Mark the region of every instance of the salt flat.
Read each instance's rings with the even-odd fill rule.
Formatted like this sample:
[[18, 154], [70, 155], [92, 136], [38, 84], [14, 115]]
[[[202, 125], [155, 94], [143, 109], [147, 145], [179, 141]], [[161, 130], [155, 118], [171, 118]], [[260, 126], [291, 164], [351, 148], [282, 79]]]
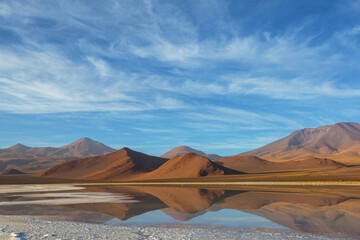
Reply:
[[249, 229], [213, 228], [209, 227], [186, 227], [168, 226], [164, 227], [150, 226], [130, 226], [108, 225], [91, 224], [70, 222], [50, 221], [45, 221], [31, 217], [17, 216], [0, 216], [0, 239], [9, 240], [35, 240], [42, 239], [59, 240], [72, 239], [77, 240], [108, 239], [112, 240], [119, 239], [153, 239], [151, 240], [161, 239], [165, 240], [176, 239], [182, 240], [189, 239], [246, 239], [334, 239], [352, 239], [348, 237], [330, 235], [324, 236], [313, 234], [283, 231], [274, 230], [276, 231]]

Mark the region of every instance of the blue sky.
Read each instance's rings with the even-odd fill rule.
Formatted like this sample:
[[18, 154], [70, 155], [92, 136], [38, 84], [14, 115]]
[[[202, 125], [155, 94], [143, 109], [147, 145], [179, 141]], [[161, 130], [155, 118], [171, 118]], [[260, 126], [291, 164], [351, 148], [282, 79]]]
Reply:
[[212, 0], [186, 1], [27, 1], [1, 0], [0, 8], [0, 148], [8, 147], [18, 142], [32, 146], [60, 146], [85, 136], [119, 149], [124, 146], [150, 154], [158, 155], [178, 145], [187, 145], [211, 153], [230, 155], [253, 149], [285, 136], [297, 129], [331, 124], [344, 121], [359, 122], [360, 110], [360, 60], [360, 1], [305, 1], [239, 1]]

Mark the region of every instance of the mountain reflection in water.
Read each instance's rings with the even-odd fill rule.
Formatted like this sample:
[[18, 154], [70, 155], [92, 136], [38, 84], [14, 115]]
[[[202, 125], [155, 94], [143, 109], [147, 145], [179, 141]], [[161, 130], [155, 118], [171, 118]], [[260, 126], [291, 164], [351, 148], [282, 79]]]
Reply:
[[[360, 187], [324, 187], [292, 188], [272, 187], [209, 188], [160, 187], [118, 186], [87, 186], [83, 189], [61, 191], [58, 198], [55, 193], [39, 192], [8, 193], [4, 192], [0, 193], [0, 215], [26, 215], [37, 216], [49, 220], [64, 220], [95, 223], [146, 224], [171, 224], [180, 221], [184, 224], [217, 225], [236, 227], [260, 227], [254, 221], [267, 221], [263, 227], [273, 228], [277, 226], [294, 230], [315, 233], [344, 233], [360, 237]], [[229, 224], [210, 216], [215, 213], [223, 212], [221, 219], [228, 218]], [[70, 197], [74, 196], [78, 198], [69, 205], [69, 199], [62, 201], [61, 195]], [[79, 196], [85, 198], [91, 196], [89, 201], [79, 200]], [[241, 214], [242, 218], [232, 215], [231, 209], [234, 213]], [[166, 220], [165, 216], [170, 216], [174, 221]], [[95, 195], [103, 196], [99, 198], [94, 198]], [[250, 220], [244, 225], [245, 219]], [[73, 194], [63, 194], [67, 192]]]

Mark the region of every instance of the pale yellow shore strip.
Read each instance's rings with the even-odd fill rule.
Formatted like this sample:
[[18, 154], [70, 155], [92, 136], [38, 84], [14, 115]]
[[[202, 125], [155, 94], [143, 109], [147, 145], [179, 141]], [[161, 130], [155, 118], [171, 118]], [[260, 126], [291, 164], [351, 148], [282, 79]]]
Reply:
[[334, 182], [319, 182], [313, 181], [315, 182], [132, 182], [120, 183], [110, 182], [88, 183], [72, 183], [78, 185], [104, 185], [133, 186], [137, 186], [156, 185], [179, 186], [193, 185], [222, 186], [340, 186], [338, 185], [345, 186], [360, 186], [360, 182], [356, 181], [356, 182], [352, 181]]

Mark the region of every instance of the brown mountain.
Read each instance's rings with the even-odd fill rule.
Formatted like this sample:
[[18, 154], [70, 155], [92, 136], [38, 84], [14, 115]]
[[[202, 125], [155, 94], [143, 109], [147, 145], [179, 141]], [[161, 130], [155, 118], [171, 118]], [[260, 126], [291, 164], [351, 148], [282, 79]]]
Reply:
[[101, 155], [115, 151], [115, 150], [99, 142], [86, 138], [82, 138], [74, 142], [60, 148], [50, 147], [29, 147], [19, 143], [11, 147], [0, 150], [0, 172], [8, 168], [17, 168], [27, 172], [31, 172], [47, 168], [70, 158], [80, 158], [98, 155]]
[[225, 157], [215, 160], [214, 162], [222, 166], [232, 169], [240, 171], [251, 172], [259, 172], [264, 171], [273, 170], [274, 166], [276, 163], [265, 160], [255, 156], [251, 156], [247, 155], [243, 156], [236, 155], [234, 156]]
[[102, 156], [97, 156], [79, 159], [73, 159], [59, 164], [43, 171], [39, 173], [39, 175], [60, 178], [88, 179], [97, 180], [112, 180], [128, 178], [132, 178], [152, 171], [156, 169], [167, 161], [167, 159], [151, 156], [138, 152], [132, 150], [128, 148], [123, 148], [119, 150]]
[[3, 172], [2, 175], [13, 175], [20, 174], [24, 174], [24, 172], [18, 170], [13, 168], [9, 169], [8, 169]]
[[221, 158], [221, 156], [214, 154], [205, 154], [204, 152], [191, 148], [187, 146], [178, 146], [163, 154], [161, 157], [170, 159], [176, 156], [183, 155], [187, 153], [194, 153], [200, 156], [203, 156], [211, 160], [215, 160], [219, 158]]
[[346, 167], [346, 165], [327, 158], [319, 158], [309, 157], [303, 160], [294, 161], [274, 162], [268, 161], [255, 156], [244, 155], [244, 156], [239, 155], [235, 155], [218, 159], [213, 161], [220, 165], [228, 168], [240, 171], [251, 172], [283, 171], [294, 170], [302, 170], [324, 168], [333, 168]]
[[252, 151], [246, 152], [239, 155], [253, 155], [272, 161], [302, 160], [308, 157], [327, 158], [333, 159], [342, 163], [351, 164], [360, 164], [360, 124], [351, 122], [347, 123], [343, 122], [328, 126], [324, 126], [316, 128], [307, 128], [293, 132], [288, 136], [279, 140]]
[[19, 143], [16, 143], [18, 144], [12, 146], [7, 149], [9, 151], [13, 152], [24, 153], [32, 148]]
[[194, 153], [187, 153], [184, 155], [177, 156], [169, 160], [159, 168], [141, 177], [143, 179], [160, 179], [183, 178], [190, 178], [206, 176], [223, 175], [241, 174], [241, 172], [223, 167], [214, 163], [205, 157], [198, 155]]
[[84, 137], [72, 143], [59, 148], [52, 155], [54, 156], [71, 157], [71, 158], [76, 157], [82, 158], [83, 157], [94, 156], [98, 156], [113, 152], [116, 150], [114, 149], [109, 147], [99, 142], [92, 140], [88, 138]]
[[0, 150], [0, 153], [2, 157], [6, 156], [10, 157], [23, 154], [25, 156], [31, 155], [42, 156], [47, 156], [52, 154], [59, 148], [51, 147], [34, 147], [34, 148], [26, 146], [20, 143], [17, 143], [17, 144], [10, 147], [9, 148]]
[[302, 169], [323, 168], [333, 168], [346, 167], [348, 166], [344, 164], [327, 158], [323, 158], [307, 157], [307, 158], [303, 160], [293, 161], [289, 161], [281, 162], [277, 163], [279, 169], [281, 169], [281, 168], [285, 170], [290, 169]]

